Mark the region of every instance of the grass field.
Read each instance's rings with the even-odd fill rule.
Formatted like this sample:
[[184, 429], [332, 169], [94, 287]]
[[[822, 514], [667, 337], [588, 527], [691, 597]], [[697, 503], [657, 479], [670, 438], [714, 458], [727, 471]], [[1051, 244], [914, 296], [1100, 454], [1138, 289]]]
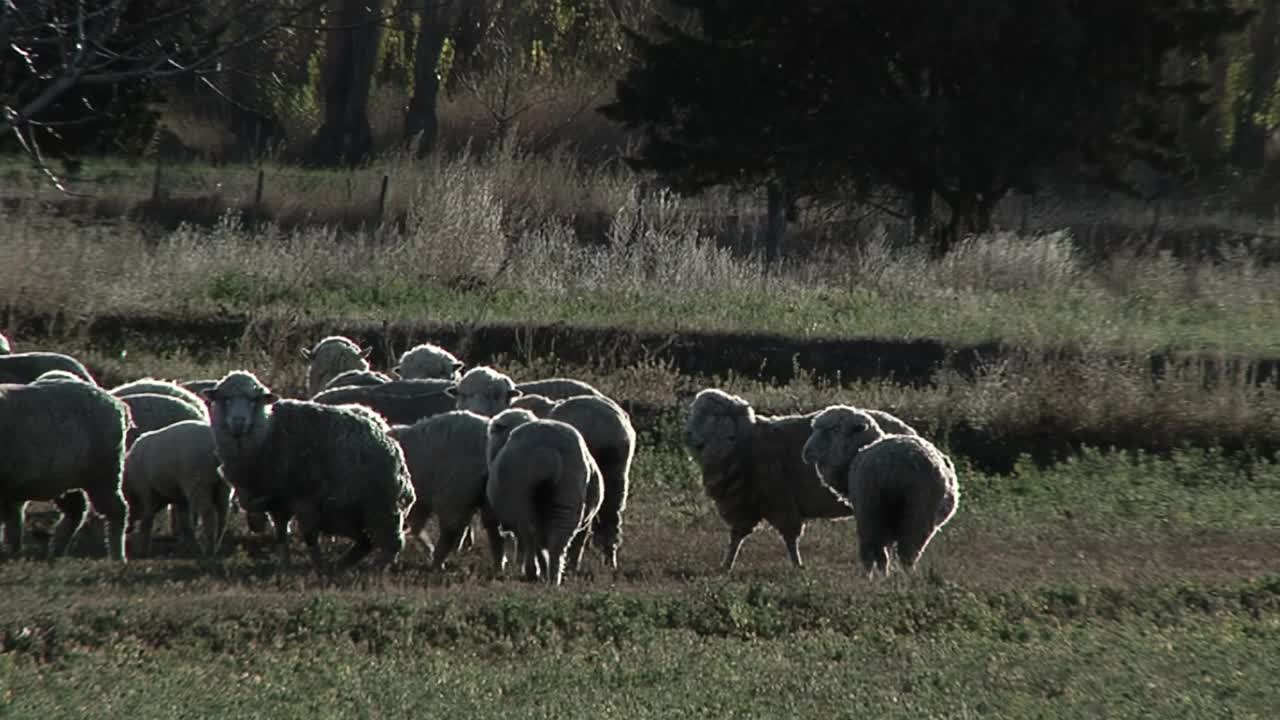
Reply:
[[[46, 506], [33, 505], [25, 557], [0, 563], [0, 718], [331, 717], [744, 717], [1271, 718], [1280, 697], [1280, 386], [1256, 375], [1265, 358], [1280, 355], [1280, 271], [1267, 259], [1274, 222], [1231, 220], [1233, 233], [1258, 237], [1202, 256], [1132, 246], [1099, 253], [1065, 231], [1006, 234], [969, 241], [946, 260], [932, 260], [874, 228], [797, 253], [775, 269], [740, 251], [745, 200], [639, 199], [634, 177], [569, 161], [496, 156], [420, 167], [392, 163], [388, 222], [346, 232], [310, 225], [355, 203], [343, 188], [379, 174], [304, 174], [266, 193], [272, 216], [299, 225], [287, 230], [227, 219], [173, 229], [55, 214], [23, 204], [0, 217], [0, 326], [21, 350], [58, 350], [82, 357], [105, 386], [144, 376], [197, 379], [248, 366], [286, 396], [302, 391], [304, 328], [401, 324], [422, 340], [433, 326], [506, 323], [682, 333], [768, 333], [783, 338], [925, 338], [949, 345], [994, 341], [1004, 354], [967, 371], [941, 367], [927, 382], [906, 385], [890, 377], [835, 381], [798, 364], [783, 383], [732, 370], [689, 375], [659, 349], [602, 347], [569, 361], [519, 340], [491, 359], [519, 380], [565, 374], [589, 381], [631, 409], [640, 433], [619, 572], [607, 572], [590, 551], [582, 572], [554, 591], [491, 575], [482, 538], [441, 573], [428, 574], [422, 550], [412, 544], [392, 575], [319, 578], [301, 564], [281, 569], [263, 538], [248, 536], [237, 518], [222, 558], [199, 560], [161, 531], [157, 556], [110, 566], [96, 537], [82, 534], [70, 559], [46, 564], [39, 553], [53, 520]], [[709, 384], [743, 394], [763, 413], [795, 412], [837, 402], [892, 409], [953, 453], [960, 474], [960, 512], [933, 541], [918, 572], [872, 583], [854, 572], [852, 522], [812, 523], [801, 542], [807, 568], [791, 568], [778, 535], [765, 527], [748, 541], [732, 578], [716, 570], [728, 536], [678, 439], [689, 396]], [[110, 316], [182, 321], [234, 317], [246, 321], [239, 338], [193, 344], [162, 333], [105, 338], [96, 319]], [[222, 186], [223, 171], [197, 168], [171, 173], [172, 190], [219, 194], [241, 207], [252, 172]], [[118, 167], [119, 208], [145, 198], [149, 186], [136, 169]], [[1203, 354], [1153, 375], [1143, 353], [1169, 350]], [[807, 239], [829, 232], [810, 210], [796, 231]], [[44, 334], [14, 333], [32, 318], [46, 318]]]

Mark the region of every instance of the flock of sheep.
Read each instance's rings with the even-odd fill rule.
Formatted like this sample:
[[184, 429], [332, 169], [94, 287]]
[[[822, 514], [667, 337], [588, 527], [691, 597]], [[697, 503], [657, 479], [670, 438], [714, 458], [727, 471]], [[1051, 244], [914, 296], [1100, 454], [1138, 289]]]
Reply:
[[[488, 366], [464, 369], [457, 357], [436, 345], [422, 344], [402, 354], [391, 376], [370, 369], [368, 351], [346, 337], [328, 337], [306, 350], [308, 400], [281, 399], [249, 371], [234, 371], [221, 378], [178, 383], [148, 378], [105, 390], [76, 359], [58, 353], [11, 353], [8, 340], [0, 334], [0, 436], [7, 441], [0, 468], [0, 527], [9, 554], [21, 551], [25, 505], [32, 500], [51, 501], [61, 512], [50, 546], [51, 556], [64, 555], [91, 507], [105, 522], [109, 557], [125, 562], [127, 532], [138, 532], [134, 550], [150, 555], [155, 515], [170, 506], [175, 531], [210, 557], [217, 552], [235, 506], [244, 511], [250, 532], [266, 532], [270, 520], [282, 563], [289, 563], [289, 527], [296, 526], [318, 571], [329, 571], [318, 540], [323, 533], [354, 542], [338, 565], [347, 568], [375, 550], [379, 569], [396, 562], [409, 535], [423, 545], [435, 570], [470, 542], [471, 520], [479, 513], [496, 573], [504, 572], [511, 535], [524, 579], [558, 584], [579, 566], [588, 539], [616, 569], [637, 435], [624, 408], [588, 384], [564, 377], [521, 383]], [[894, 552], [908, 569], [916, 564], [932, 537], [956, 512], [959, 491], [953, 462], [909, 426], [888, 413], [838, 405], [805, 416], [758, 416], [746, 400], [708, 388], [694, 398], [686, 424], [685, 445], [702, 470], [703, 486], [731, 532], [722, 568], [732, 570], [742, 544], [763, 519], [781, 533], [793, 564], [803, 565], [798, 544], [807, 520], [854, 517], [860, 558], [867, 574], [889, 573]], [[425, 529], [431, 516], [438, 526], [434, 544]]]

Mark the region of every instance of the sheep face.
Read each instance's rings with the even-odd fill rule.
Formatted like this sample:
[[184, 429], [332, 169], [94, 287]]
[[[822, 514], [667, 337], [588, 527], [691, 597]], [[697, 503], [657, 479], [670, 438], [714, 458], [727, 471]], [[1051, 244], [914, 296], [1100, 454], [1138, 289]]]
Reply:
[[488, 423], [486, 454], [487, 460], [490, 464], [506, 444], [511, 432], [519, 426], [538, 419], [535, 415], [527, 410], [514, 408], [503, 411], [492, 418]]
[[736, 453], [739, 443], [748, 435], [755, 420], [754, 412], [746, 400], [712, 388], [701, 392], [695, 397], [686, 427], [685, 442], [692, 458], [703, 468], [721, 467], [728, 464]]
[[307, 393], [311, 395], [317, 392], [336, 376], [344, 372], [354, 370], [367, 371], [371, 369], [367, 359], [371, 352], [371, 348], [361, 348], [352, 340], [339, 336], [331, 336], [322, 340], [312, 348], [302, 350], [302, 355], [308, 362]]
[[269, 425], [271, 413], [271, 405], [278, 400], [278, 396], [271, 392], [250, 373], [238, 371], [225, 376], [214, 388], [204, 391], [205, 398], [210, 401], [211, 426], [220, 434], [225, 434], [238, 441], [242, 441], [254, 435], [264, 432]]
[[859, 451], [882, 437], [884, 433], [870, 414], [849, 406], [832, 406], [815, 416], [812, 422], [812, 431], [802, 450], [802, 458], [805, 463], [816, 466], [824, 479], [839, 483], [839, 474], [848, 467]]
[[392, 370], [402, 379], [444, 379], [458, 381], [463, 364], [451, 353], [441, 347], [431, 344], [421, 344], [407, 351], [400, 357], [399, 362]]
[[490, 368], [481, 366], [473, 368], [466, 373], [457, 384], [445, 391], [456, 399], [456, 409], [469, 411], [485, 417], [493, 417], [509, 407], [511, 402], [522, 394], [509, 377]]

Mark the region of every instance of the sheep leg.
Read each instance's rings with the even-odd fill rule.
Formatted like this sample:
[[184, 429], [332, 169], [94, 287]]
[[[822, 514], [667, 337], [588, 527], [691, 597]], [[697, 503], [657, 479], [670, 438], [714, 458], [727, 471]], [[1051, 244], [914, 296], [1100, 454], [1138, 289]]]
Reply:
[[474, 535], [472, 527], [469, 522], [464, 528], [458, 542], [456, 552], [465, 552], [471, 548], [474, 544]]
[[426, 554], [430, 557], [434, 557], [436, 551], [426, 530], [426, 525], [431, 511], [422, 500], [417, 500], [410, 510], [408, 517], [409, 532], [411, 536], [417, 540]]
[[232, 490], [226, 482], [217, 482], [212, 485], [212, 495], [211, 499], [214, 512], [215, 533], [213, 537], [213, 543], [210, 555], [216, 555], [226, 534], [231, 508], [231, 498]]
[[196, 535], [195, 528], [198, 522], [198, 514], [192, 502], [185, 501], [174, 503], [174, 507], [178, 511], [176, 515], [178, 523], [174, 528], [175, 543], [183, 547], [183, 552], [190, 552], [193, 548], [198, 555], [202, 550], [200, 543]]
[[[219, 532], [217, 511], [212, 496], [201, 497], [197, 492], [196, 496], [188, 501], [187, 516], [187, 529], [192, 535], [190, 540], [197, 543], [201, 553], [205, 557], [212, 557], [216, 549]], [[198, 522], [201, 526], [201, 538], [195, 537], [194, 528]]]
[[338, 566], [341, 569], [349, 568], [355, 565], [372, 551], [374, 546], [373, 543], [366, 534], [360, 533], [356, 538], [353, 544], [340, 560]]
[[258, 534], [265, 532], [267, 528], [268, 514], [263, 512], [250, 512], [246, 511], [246, 524], [248, 529], [251, 533]]
[[524, 579], [528, 582], [536, 582], [539, 574], [540, 549], [535, 541], [536, 535], [530, 527], [517, 532], [518, 554], [521, 559], [524, 570]]
[[53, 504], [62, 512], [62, 516], [56, 525], [53, 538], [49, 548], [49, 556], [53, 558], [65, 556], [73, 539], [83, 524], [87, 513], [87, 503], [84, 492], [77, 490], [73, 490], [55, 499]]
[[319, 541], [318, 519], [314, 511], [299, 511], [294, 513], [298, 523], [300, 533], [308, 549], [312, 564], [317, 574], [322, 576], [328, 573], [329, 569], [324, 560]]
[[87, 491], [88, 498], [96, 512], [106, 519], [106, 542], [110, 557], [117, 562], [126, 563], [124, 535], [128, 520], [128, 508], [120, 488], [119, 475], [113, 475], [111, 479]]
[[728, 573], [732, 571], [734, 567], [742, 545], [746, 539], [754, 531], [754, 526], [750, 528], [745, 528], [740, 526], [731, 528], [729, 542], [721, 566], [722, 571]]
[[569, 541], [567, 551], [567, 557], [569, 569], [576, 574], [580, 569], [582, 559], [590, 532], [586, 528], [575, 533]]
[[442, 524], [440, 528], [441, 532], [432, 557], [431, 569], [436, 572], [444, 567], [444, 563], [449, 554], [458, 547], [470, 525], [461, 526], [453, 525], [446, 526]]
[[938, 529], [935, 523], [935, 507], [933, 503], [918, 502], [907, 512], [899, 534], [897, 552], [904, 569], [912, 571]]
[[286, 511], [271, 510], [266, 512], [274, 527], [277, 549], [282, 567], [286, 567], [291, 563], [290, 544], [288, 529], [291, 513]]
[[156, 508], [148, 499], [142, 499], [137, 505], [138, 509], [137, 518], [137, 529], [140, 533], [140, 552], [145, 557], [150, 557], [152, 553], [152, 545]]
[[4, 533], [4, 543], [9, 549], [9, 553], [16, 557], [21, 554], [24, 530], [24, 521], [23, 502], [7, 501], [0, 504], [0, 525], [3, 525]]
[[804, 530], [804, 523], [802, 522], [797, 524], [784, 526], [779, 531], [782, 536], [791, 561], [794, 566], [798, 568], [803, 568], [804, 566], [799, 547], [799, 542]]
[[622, 513], [625, 508], [627, 485], [627, 469], [625, 463], [610, 463], [601, 467], [601, 473], [604, 480], [604, 491], [601, 506], [592, 524], [593, 541], [596, 547], [601, 550], [607, 565], [616, 571], [618, 565], [617, 556], [622, 536]]
[[506, 551], [506, 541], [502, 534], [499, 522], [487, 505], [482, 505], [480, 511], [481, 521], [489, 540], [491, 557], [495, 573], [500, 574], [504, 573], [507, 562]]

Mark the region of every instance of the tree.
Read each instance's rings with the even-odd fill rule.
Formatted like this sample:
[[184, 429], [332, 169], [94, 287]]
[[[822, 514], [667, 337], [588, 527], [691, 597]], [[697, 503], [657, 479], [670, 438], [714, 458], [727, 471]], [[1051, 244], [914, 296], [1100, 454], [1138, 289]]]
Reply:
[[438, 130], [437, 102], [441, 84], [439, 73], [439, 61], [450, 29], [455, 26], [462, 4], [461, 0], [421, 0], [418, 7], [419, 26], [414, 51], [414, 90], [406, 113], [405, 130], [407, 140], [417, 140], [417, 155], [424, 158], [434, 148]]
[[321, 83], [323, 92], [324, 120], [313, 139], [311, 158], [321, 164], [355, 164], [366, 160], [372, 149], [372, 132], [368, 112], [368, 101], [372, 85], [382, 27], [382, 0], [329, 0], [327, 21], [331, 24], [326, 33], [325, 56]]
[[42, 162], [42, 147], [73, 151], [105, 149], [140, 132], [153, 120], [145, 105], [158, 97], [160, 83], [176, 77], [223, 72], [223, 60], [236, 49], [259, 41], [288, 26], [301, 14], [322, 4], [324, 0], [306, 0], [282, 9], [276, 0], [243, 0], [235, 13], [219, 13], [219, 4], [192, 0], [49, 0], [21, 2], [0, 2], [0, 136], [12, 137], [49, 172]]
[[1094, 175], [1113, 178], [1125, 160], [1138, 157], [1163, 169], [1176, 169], [1182, 153], [1165, 117], [1172, 100], [1197, 97], [1204, 85], [1166, 83], [1162, 67], [1177, 53], [1211, 54], [1219, 37], [1243, 27], [1251, 15], [1228, 0], [1068, 0], [960, 0], [942, 5], [930, 0], [816, 0], [799, 4], [764, 0], [670, 0], [697, 20], [680, 25], [658, 15], [644, 31], [630, 31], [636, 52], [604, 114], [642, 133], [642, 144], [631, 162], [635, 168], [654, 171], [677, 190], [691, 193], [712, 185], [783, 185], [793, 194], [825, 194], [852, 182], [886, 184], [906, 196], [918, 237], [935, 230], [933, 200], [940, 197], [952, 214], [935, 238], [942, 253], [962, 230], [985, 231], [997, 202], [1012, 189], [1032, 190], [1044, 172], [1066, 158], [1079, 158]]

